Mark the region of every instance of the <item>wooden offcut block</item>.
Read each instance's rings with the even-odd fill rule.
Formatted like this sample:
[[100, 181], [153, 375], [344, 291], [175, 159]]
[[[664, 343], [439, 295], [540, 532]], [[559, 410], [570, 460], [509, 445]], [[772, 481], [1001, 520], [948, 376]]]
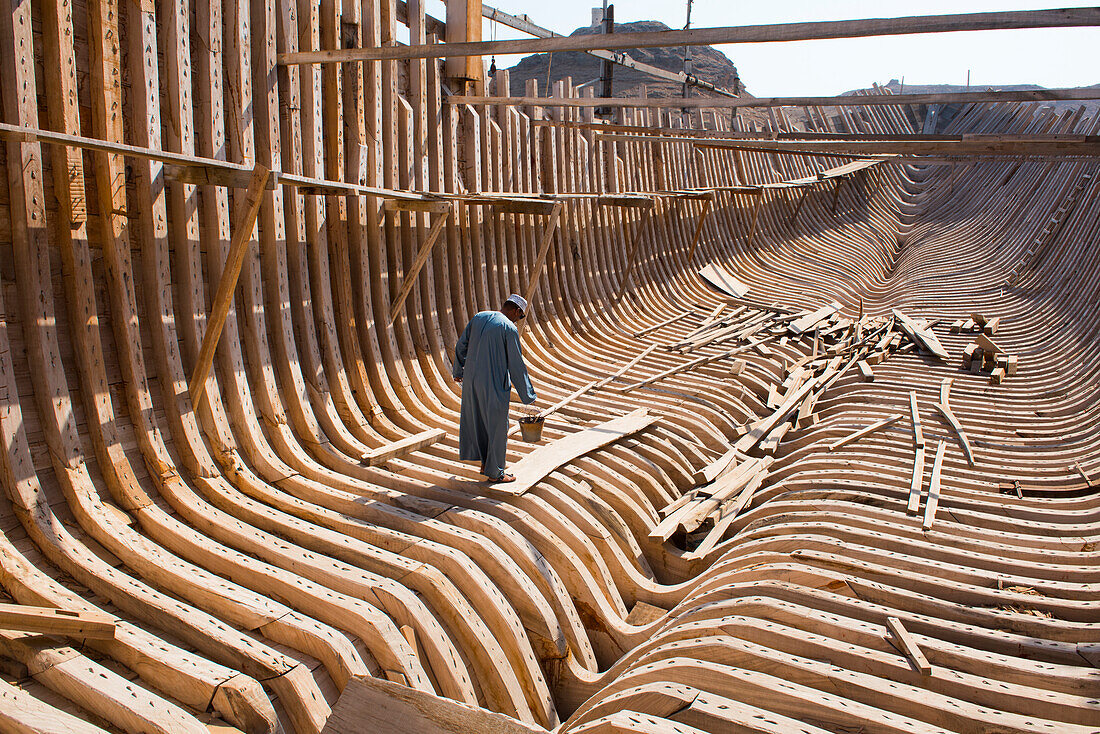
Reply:
[[108, 616], [96, 613], [72, 611], [63, 609], [12, 604], [0, 604], [0, 629], [34, 632], [76, 638], [99, 639], [115, 639], [115, 622]]
[[964, 369], [970, 369], [975, 355], [981, 351], [980, 347], [975, 343], [972, 342], [965, 347], [963, 354], [962, 361]]

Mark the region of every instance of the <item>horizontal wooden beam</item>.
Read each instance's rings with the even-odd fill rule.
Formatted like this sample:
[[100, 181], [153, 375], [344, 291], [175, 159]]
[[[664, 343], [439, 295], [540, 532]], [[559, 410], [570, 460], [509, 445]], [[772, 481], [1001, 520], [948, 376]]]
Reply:
[[532, 197], [494, 197], [481, 196], [477, 197], [466, 197], [459, 199], [467, 204], [489, 206], [493, 207], [497, 211], [503, 213], [541, 215], [548, 215], [552, 213], [557, 203], [555, 199], [547, 199]]
[[[583, 108], [595, 107], [696, 108], [713, 109], [814, 106], [823, 107], [859, 107], [925, 104], [1068, 101], [1083, 101], [1100, 99], [1100, 87], [1083, 87], [1028, 90], [996, 90], [944, 93], [874, 94], [811, 97], [735, 98], [706, 98], [692, 97], [654, 98], [632, 97], [603, 98], [516, 97], [470, 96], [453, 95], [444, 99], [451, 104], [510, 106], [574, 107]], [[545, 125], [562, 124], [552, 121], [542, 121]], [[682, 134], [689, 135], [691, 131], [683, 130]]]
[[815, 22], [626, 33], [579, 35], [529, 39], [378, 47], [278, 54], [278, 64], [343, 63], [365, 61], [500, 55], [571, 51], [580, 51], [794, 41], [987, 30], [1058, 27], [1078, 27], [1100, 25], [1100, 7], [917, 16], [907, 17]]
[[599, 206], [613, 206], [631, 208], [652, 209], [655, 205], [655, 200], [651, 196], [633, 195], [602, 195], [597, 197], [596, 201]]
[[383, 211], [388, 213], [401, 212], [435, 213], [440, 214], [449, 214], [452, 210], [453, 204], [447, 200], [412, 200], [386, 199], [383, 203]]
[[[249, 165], [137, 146], [45, 130], [0, 123], [0, 138], [8, 138], [26, 142], [36, 142], [110, 153], [143, 160], [152, 160], [165, 164], [165, 175], [170, 180], [201, 185], [217, 185], [235, 188], [247, 188], [250, 184], [254, 169]], [[363, 195], [416, 201], [427, 200], [438, 200], [437, 196], [413, 192], [364, 186], [351, 183], [272, 171], [266, 185], [267, 191], [279, 184], [298, 188], [300, 193], [322, 195]]]
[[[640, 62], [625, 53], [595, 49], [585, 52], [590, 55], [657, 78], [706, 90], [722, 96], [736, 98], [737, 94], [702, 80], [692, 75], [682, 72], [675, 72]], [[546, 38], [561, 37], [561, 35], [540, 26], [523, 17], [512, 15], [483, 4], [482, 13], [484, 17], [538, 38]]]
[[[732, 149], [759, 152], [796, 152], [801, 154], [861, 157], [884, 155], [1017, 155], [1100, 156], [1100, 136], [974, 135], [957, 139], [917, 136], [902, 140], [846, 140], [841, 135], [832, 140], [737, 140], [689, 141], [698, 147], [710, 149]], [[686, 142], [676, 138], [631, 136], [610, 134], [599, 136], [606, 140], [644, 140], [652, 142]]]

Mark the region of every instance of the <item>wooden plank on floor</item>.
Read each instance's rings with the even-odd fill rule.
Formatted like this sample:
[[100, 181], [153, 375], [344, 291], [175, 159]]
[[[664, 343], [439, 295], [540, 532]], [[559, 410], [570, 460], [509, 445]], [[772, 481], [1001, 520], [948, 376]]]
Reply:
[[940, 494], [942, 465], [947, 443], [940, 440], [936, 453], [933, 465], [922, 528], [926, 531], [932, 528], [937, 510]]
[[485, 734], [546, 734], [544, 729], [507, 716], [458, 702], [377, 678], [356, 675], [347, 684], [322, 730], [322, 734], [347, 734], [374, 731], [396, 734], [464, 734], [468, 732], [481, 732]]
[[813, 328], [827, 318], [840, 311], [841, 304], [835, 301], [830, 304], [822, 307], [813, 312], [802, 317], [792, 322], [787, 328], [792, 334], [799, 335]]
[[376, 466], [392, 459], [400, 457], [434, 444], [446, 436], [446, 429], [429, 429], [381, 447], [376, 448], [362, 456], [362, 461], [372, 466]]
[[742, 298], [749, 292], [750, 287], [741, 282], [725, 269], [712, 263], [699, 270], [699, 275], [719, 290], [735, 298]]
[[918, 445], [915, 450], [915, 454], [914, 465], [907, 507], [907, 513], [916, 513], [919, 507], [919, 503], [923, 480], [925, 457], [925, 449], [924, 445]]
[[915, 391], [910, 391], [909, 395], [910, 401], [910, 410], [913, 430], [914, 444], [917, 447], [924, 447], [925, 443], [919, 412], [916, 393]]
[[511, 471], [516, 477], [516, 482], [492, 485], [494, 489], [510, 494], [521, 495], [558, 468], [589, 452], [644, 429], [658, 420], [657, 416], [650, 415], [647, 409], [641, 408], [626, 415], [566, 436], [531, 452], [512, 467]]
[[886, 418], [878, 421], [843, 438], [832, 444], [828, 447], [828, 451], [834, 451], [848, 444], [858, 440], [878, 430], [891, 425], [902, 418], [902, 414], [894, 414]]
[[911, 337], [939, 359], [944, 360], [949, 359], [949, 354], [932, 331], [928, 326], [922, 326], [900, 311], [893, 309], [892, 314], [900, 325]]
[[888, 617], [885, 623], [891, 635], [886, 639], [896, 647], [906, 656], [913, 667], [923, 675], [931, 675], [932, 667], [920, 649], [915, 640], [905, 628], [898, 617]]

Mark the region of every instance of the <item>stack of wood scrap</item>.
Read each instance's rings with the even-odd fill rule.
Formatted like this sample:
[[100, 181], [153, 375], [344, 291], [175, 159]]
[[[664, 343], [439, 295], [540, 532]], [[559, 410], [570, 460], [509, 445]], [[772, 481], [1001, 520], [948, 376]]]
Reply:
[[715, 479], [687, 493], [661, 510], [663, 520], [648, 534], [651, 539], [664, 541], [677, 534], [685, 536], [689, 542], [698, 541], [688, 558], [701, 558], [711, 551], [721, 540], [740, 512], [746, 508], [765, 479], [773, 461], [771, 457], [757, 458], [745, 457], [739, 462], [730, 462]]
[[979, 313], [972, 313], [968, 319], [953, 321], [950, 327], [951, 333], [983, 333], [988, 336], [995, 335], [999, 327], [1000, 321], [1000, 317], [987, 318], [983, 315]]
[[1007, 353], [990, 338], [983, 333], [978, 336], [976, 340], [968, 345], [963, 352], [963, 368], [969, 370], [975, 375], [987, 370], [990, 374], [990, 380], [992, 384], [1000, 384], [1006, 376], [1011, 376], [1016, 374], [1018, 370], [1018, 357]]
[[[737, 439], [723, 455], [695, 472], [697, 487], [661, 510], [662, 520], [649, 536], [665, 542], [675, 535], [681, 535], [689, 546], [698, 540], [688, 557], [701, 557], [713, 549], [765, 479], [778, 445], [792, 430], [817, 423], [814, 407], [829, 388], [854, 368], [870, 380], [875, 379], [871, 365], [878, 365], [894, 354], [919, 350], [943, 359], [948, 354], [932, 332], [930, 324], [895, 310], [889, 316], [845, 318], [840, 315], [840, 304], [835, 302], [817, 309], [790, 313], [740, 306], [727, 312], [717, 308], [704, 323], [669, 348], [682, 351], [729, 339], [744, 339], [750, 349], [763, 341], [778, 338], [802, 340], [808, 354], [785, 368], [783, 383], [770, 386], [764, 402], [774, 412], [739, 426]], [[829, 447], [830, 452], [901, 420], [901, 414], [889, 416], [837, 441]]]

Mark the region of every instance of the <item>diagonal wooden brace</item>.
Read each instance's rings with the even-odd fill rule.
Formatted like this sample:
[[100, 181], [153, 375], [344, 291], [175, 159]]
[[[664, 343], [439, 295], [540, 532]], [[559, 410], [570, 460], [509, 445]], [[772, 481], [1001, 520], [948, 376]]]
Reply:
[[620, 301], [624, 294], [636, 264], [640, 247], [640, 240], [657, 206], [646, 210], [644, 215], [638, 221], [630, 247], [627, 265], [622, 278], [619, 289], [615, 297], [616, 302]]
[[415, 284], [420, 271], [426, 262], [439, 236], [453, 211], [453, 205], [448, 204], [446, 208], [436, 210], [440, 214], [432, 225], [411, 266], [392, 305], [388, 323], [392, 325], [396, 317]]
[[524, 296], [530, 307], [537, 291], [538, 282], [546, 261], [554, 236], [559, 224], [564, 205], [564, 201], [557, 201], [544, 228], [537, 258], [532, 270]]
[[704, 202], [692, 240], [687, 258], [688, 265], [692, 262], [706, 218], [711, 210], [713, 203], [713, 198], [706, 198]]
[[198, 359], [189, 384], [189, 393], [194, 406], [205, 392], [206, 381], [213, 363], [214, 354], [233, 300], [235, 288], [241, 271], [271, 172], [265, 165], [257, 163], [239, 211], [236, 230], [231, 240], [225, 268], [222, 273], [214, 298], [210, 317], [202, 342]]

